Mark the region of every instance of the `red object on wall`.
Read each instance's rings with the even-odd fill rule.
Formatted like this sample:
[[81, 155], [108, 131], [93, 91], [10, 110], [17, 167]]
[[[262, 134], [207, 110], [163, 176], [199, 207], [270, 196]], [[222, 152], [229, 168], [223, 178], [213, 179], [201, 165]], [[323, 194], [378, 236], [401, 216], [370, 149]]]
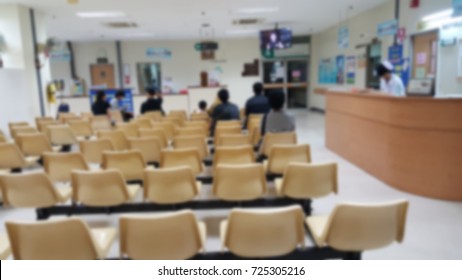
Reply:
[[418, 8], [420, 5], [420, 0], [410, 0], [410, 8]]

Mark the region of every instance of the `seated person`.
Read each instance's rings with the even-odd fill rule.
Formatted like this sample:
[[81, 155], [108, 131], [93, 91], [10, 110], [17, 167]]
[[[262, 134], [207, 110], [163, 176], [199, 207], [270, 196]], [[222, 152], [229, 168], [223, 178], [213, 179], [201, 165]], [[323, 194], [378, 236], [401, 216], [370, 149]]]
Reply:
[[113, 110], [118, 110], [120, 111], [125, 122], [126, 122], [133, 118], [133, 114], [129, 111], [128, 106], [123, 102], [125, 97], [125, 92], [122, 90], [120, 90], [116, 92], [115, 98], [112, 99], [110, 103], [112, 111]]
[[108, 111], [109, 110], [111, 106], [110, 105], [106, 100], [106, 95], [105, 91], [101, 90], [97, 92], [96, 99], [92, 106], [92, 111], [95, 116], [98, 115], [107, 115], [109, 114]]
[[199, 113], [207, 113], [207, 102], [205, 100], [202, 100], [198, 103]]
[[212, 114], [212, 122], [211, 133], [213, 137], [217, 121], [240, 120], [240, 114], [238, 106], [229, 102], [229, 92], [225, 89], [221, 89], [218, 93], [218, 98], [221, 102], [214, 110]]
[[148, 88], [147, 91], [148, 97], [146, 101], [142, 103], [141, 108], [141, 114], [148, 113], [146, 112], [160, 111], [164, 116], [165, 114], [162, 108], [163, 99], [160, 93], [156, 93], [156, 89], [152, 88]]
[[[253, 85], [254, 96], [247, 101], [245, 107], [245, 113], [247, 120], [250, 114], [259, 114], [266, 115], [271, 110], [268, 99], [265, 95], [264, 97], [263, 93], [264, 89], [263, 84], [258, 82]], [[247, 125], [247, 121], [246, 119], [245, 126]]]
[[284, 109], [285, 98], [285, 94], [282, 92], [274, 92], [268, 95], [271, 111], [263, 118], [262, 127], [262, 136], [266, 133], [282, 133], [291, 132], [295, 131], [295, 120], [293, 116], [288, 114]]

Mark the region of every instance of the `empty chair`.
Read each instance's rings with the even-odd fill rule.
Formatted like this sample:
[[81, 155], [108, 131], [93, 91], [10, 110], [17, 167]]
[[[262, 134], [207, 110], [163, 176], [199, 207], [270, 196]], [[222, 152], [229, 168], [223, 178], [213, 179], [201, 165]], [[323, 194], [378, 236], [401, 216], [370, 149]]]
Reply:
[[152, 122], [151, 119], [144, 117], [140, 117], [136, 119], [132, 122], [135, 123], [138, 127], [140, 129], [149, 129], [153, 128]]
[[173, 110], [169, 112], [168, 116], [177, 116], [181, 117], [185, 122], [188, 118], [187, 117], [187, 112], [184, 110]]
[[129, 144], [130, 150], [137, 150], [142, 153], [146, 163], [160, 163], [160, 155], [163, 148], [161, 141], [158, 137], [147, 137], [143, 138], [129, 139]]
[[74, 119], [75, 120], [80, 118], [74, 113], [70, 112], [68, 113], [59, 113], [58, 118], [59, 121], [63, 123], [67, 123], [68, 120], [70, 120]]
[[145, 172], [144, 189], [144, 198], [155, 203], [162, 204], [175, 204], [187, 202], [192, 200], [201, 192], [201, 183], [196, 181], [194, 171], [188, 166], [179, 166], [181, 167], [166, 168], [155, 170]]
[[241, 134], [238, 134], [234, 135], [222, 135], [218, 138], [218, 142], [216, 143], [218, 147], [246, 146], [250, 146], [252, 145], [250, 137], [247, 135]]
[[217, 147], [215, 153], [213, 163], [214, 170], [220, 164], [234, 165], [249, 164], [255, 163], [255, 156], [253, 150], [251, 146], [239, 146], [235, 147]]
[[201, 128], [207, 133], [209, 129], [209, 123], [206, 121], [188, 121], [184, 123], [183, 128]]
[[98, 135], [97, 133], [99, 139], [107, 139], [111, 140], [114, 146], [115, 150], [119, 151], [128, 150], [129, 146], [127, 137], [125, 133], [121, 131], [98, 131]]
[[215, 147], [218, 142], [218, 140], [221, 136], [226, 135], [241, 135], [242, 133], [242, 128], [239, 126], [230, 126], [228, 127], [224, 126], [226, 127], [216, 128], [214, 134], [214, 139]]
[[128, 258], [136, 260], [177, 260], [190, 259], [204, 249], [206, 234], [206, 225], [202, 222], [198, 222], [193, 212], [189, 210], [185, 210], [174, 213], [151, 215], [152, 216], [122, 216], [120, 219], [120, 252], [121, 258]]
[[37, 128], [40, 132], [47, 133], [47, 130], [48, 126], [57, 125], [61, 125], [62, 123], [56, 120], [45, 120], [43, 121], [39, 121], [37, 124]]
[[104, 259], [107, 255], [116, 237], [116, 230], [113, 228], [106, 228], [90, 229], [84, 221], [78, 218], [68, 218], [64, 220], [26, 223], [20, 222], [6, 222], [6, 227], [11, 245], [13, 256], [15, 260], [81, 260]]
[[402, 242], [404, 236], [407, 211], [409, 203], [404, 200], [394, 202], [379, 204], [361, 204], [343, 203], [335, 207], [332, 213], [328, 216], [323, 217], [313, 216], [307, 218], [306, 223], [315, 243], [319, 247], [331, 246], [330, 247], [340, 251], [359, 252], [366, 250], [378, 249], [389, 245], [395, 241]]
[[98, 172], [84, 171], [73, 171], [72, 174], [73, 201], [84, 205], [96, 207], [107, 207], [120, 205], [132, 201], [138, 193], [140, 189], [140, 185], [133, 185], [127, 186], [124, 178], [122, 174], [119, 170], [96, 171]]
[[268, 160], [264, 162], [266, 169], [267, 173], [278, 174], [283, 174], [285, 170], [290, 163], [311, 163], [311, 155], [310, 146], [307, 144], [303, 145], [276, 145], [272, 147], [270, 155]]
[[175, 150], [163, 150], [161, 154], [161, 158], [160, 167], [163, 168], [170, 168], [175, 167], [186, 166], [190, 167], [193, 171], [194, 175], [197, 176], [201, 173], [203, 173], [205, 169], [203, 164], [201, 160], [199, 152], [195, 149], [179, 149]]
[[108, 110], [108, 114], [111, 121], [115, 123], [122, 123], [124, 122], [122, 114], [120, 110]]
[[4, 132], [0, 130], [0, 143], [4, 143], [8, 142], [6, 137], [4, 133], [2, 133]]
[[293, 206], [289, 207], [260, 210], [255, 210], [233, 209], [231, 212], [227, 221], [223, 221], [220, 226], [220, 233], [223, 246], [227, 248], [235, 255], [246, 258], [264, 258], [284, 256], [294, 251], [299, 246], [304, 246], [304, 215], [300, 206]]
[[209, 115], [205, 112], [201, 112], [199, 113], [192, 113], [190, 117], [190, 120], [193, 121], [208, 121], [209, 119]]
[[172, 116], [167, 116], [163, 118], [163, 121], [168, 121], [172, 123], [176, 126], [180, 127], [184, 125], [185, 120], [182, 116], [176, 115], [170, 115]]
[[153, 128], [156, 129], [162, 129], [165, 133], [166, 136], [169, 141], [171, 141], [175, 135], [175, 131], [176, 125], [171, 122], [167, 121], [161, 121], [163, 122], [153, 123]]
[[11, 135], [12, 135], [12, 129], [16, 127], [27, 126], [25, 127], [30, 127], [29, 123], [27, 122], [9, 122], [8, 125], [9, 130]]
[[60, 122], [56, 120], [52, 117], [37, 117], [36, 119], [35, 117], [35, 122], [37, 129], [39, 129], [41, 132], [40, 128], [40, 124], [43, 123], [49, 123], [51, 122], [56, 124], [60, 123]]
[[32, 134], [21, 134], [16, 137], [16, 142], [18, 146], [22, 152], [25, 156], [30, 156], [41, 157], [44, 152], [53, 152], [53, 149], [47, 137], [42, 133], [36, 133]]
[[93, 130], [96, 131], [103, 131], [110, 130], [112, 127], [111, 122], [108, 116], [104, 115], [99, 115], [101, 116], [95, 116], [91, 117], [91, 125]]
[[103, 152], [108, 151], [115, 151], [114, 146], [111, 140], [107, 139], [98, 139], [94, 140], [80, 141], [79, 143], [80, 151], [88, 163], [101, 164], [103, 160]]
[[176, 130], [176, 136], [179, 137], [187, 137], [194, 136], [207, 137], [207, 130], [206, 130], [202, 127], [189, 127], [187, 128], [180, 128]]
[[159, 128], [156, 128], [152, 129], [140, 129], [139, 132], [139, 137], [142, 138], [150, 138], [154, 137], [159, 139], [162, 146], [162, 148], [166, 148], [168, 145], [168, 138], [166, 133], [163, 129]]
[[292, 132], [290, 133], [268, 133], [264, 136], [262, 144], [260, 148], [260, 154], [264, 156], [269, 157], [271, 150], [271, 148], [275, 145], [288, 145], [297, 144], [297, 138], [296, 133]]
[[337, 172], [337, 164], [335, 163], [316, 164], [300, 163], [290, 163], [284, 173], [283, 179], [276, 179], [275, 182], [276, 191], [279, 196], [284, 196], [296, 199], [307, 199], [323, 197], [333, 193], [337, 193], [338, 189]]
[[70, 128], [74, 134], [78, 139], [78, 140], [82, 140], [91, 138], [94, 134], [91, 124], [89, 120], [73, 120], [68, 122], [68, 124]]
[[[215, 170], [213, 185], [213, 194], [222, 200], [229, 201], [246, 201], [258, 199], [266, 192], [267, 187], [264, 167], [260, 164], [253, 164], [231, 165], [219, 164]], [[239, 178], [238, 184], [236, 178]]]
[[37, 129], [33, 127], [27, 126], [17, 126], [11, 128], [11, 135], [13, 139], [16, 139], [17, 136], [21, 134], [27, 134], [38, 133]]
[[33, 208], [50, 207], [60, 203], [65, 203], [71, 197], [72, 191], [70, 187], [65, 187], [55, 188], [48, 176], [44, 173], [29, 173], [27, 174], [5, 175], [0, 175], [0, 185], [2, 190], [4, 203], [7, 206], [19, 208]]
[[197, 149], [202, 160], [206, 158], [209, 154], [209, 151], [208, 146], [206, 142], [206, 138], [203, 136], [194, 136], [190, 137], [175, 137], [173, 141], [173, 145], [174, 149]]
[[76, 137], [68, 125], [54, 125], [52, 126], [48, 126], [48, 134], [50, 141], [52, 145], [73, 145], [78, 143], [77, 137]]
[[12, 143], [0, 143], [0, 169], [7, 169], [13, 171], [17, 171], [23, 168], [31, 167], [37, 165], [39, 157], [25, 157], [16, 144]]
[[242, 126], [240, 121], [238, 120], [232, 120], [230, 121], [218, 121], [216, 125], [216, 128], [229, 127], [240, 127]]
[[127, 151], [123, 152], [103, 152], [103, 161], [102, 165], [103, 169], [114, 169], [119, 170], [127, 181], [142, 181], [144, 176], [144, 172], [146, 168], [146, 162], [143, 156], [140, 151]]
[[90, 170], [88, 165], [81, 153], [73, 152], [71, 153], [44, 153], [43, 155], [44, 167], [45, 171], [49, 176], [51, 180], [55, 183], [69, 183], [71, 180], [71, 174], [73, 170]]
[[161, 121], [163, 117], [162, 112], [158, 111], [150, 111], [152, 112], [143, 113], [145, 114], [141, 115], [149, 118], [153, 121], [158, 122], [156, 121]]
[[120, 123], [118, 124], [117, 125], [117, 130], [120, 131], [124, 132], [127, 138], [137, 138], [139, 135], [139, 128], [137, 124], [135, 123]]
[[11, 253], [11, 249], [8, 237], [5, 233], [0, 233], [0, 260], [5, 260], [9, 257]]

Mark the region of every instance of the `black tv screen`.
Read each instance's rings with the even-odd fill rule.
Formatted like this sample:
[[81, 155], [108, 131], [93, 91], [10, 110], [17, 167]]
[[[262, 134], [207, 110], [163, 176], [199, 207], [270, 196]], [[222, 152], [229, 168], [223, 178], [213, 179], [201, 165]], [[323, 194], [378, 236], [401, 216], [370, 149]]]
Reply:
[[260, 33], [261, 43], [261, 48], [266, 50], [277, 49], [284, 49], [291, 48], [292, 44], [292, 31], [286, 28], [281, 28], [283, 29], [277, 29], [261, 31]]

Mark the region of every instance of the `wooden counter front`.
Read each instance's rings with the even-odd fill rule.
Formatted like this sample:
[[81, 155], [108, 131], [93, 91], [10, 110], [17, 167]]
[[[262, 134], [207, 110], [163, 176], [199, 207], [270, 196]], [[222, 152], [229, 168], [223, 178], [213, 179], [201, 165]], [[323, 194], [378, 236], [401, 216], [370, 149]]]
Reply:
[[326, 99], [326, 143], [327, 147], [388, 184], [403, 191], [428, 197], [449, 200], [462, 201], [462, 99], [404, 98], [366, 94], [325, 91]]

